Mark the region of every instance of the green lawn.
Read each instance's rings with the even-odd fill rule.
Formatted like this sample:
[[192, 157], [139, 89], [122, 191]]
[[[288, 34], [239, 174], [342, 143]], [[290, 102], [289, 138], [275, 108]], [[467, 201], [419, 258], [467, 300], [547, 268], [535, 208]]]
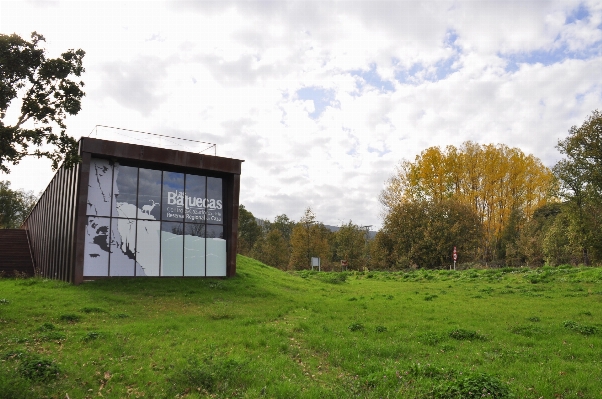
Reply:
[[243, 256], [238, 258], [238, 277], [226, 280], [192, 279], [119, 279], [88, 282], [76, 287], [56, 281], [37, 279], [0, 279], [0, 398], [147, 398], [204, 397], [331, 398], [354, 397], [444, 398], [489, 397], [544, 398], [602, 398], [602, 269], [586, 268], [498, 269], [489, 270], [346, 273], [284, 273]]

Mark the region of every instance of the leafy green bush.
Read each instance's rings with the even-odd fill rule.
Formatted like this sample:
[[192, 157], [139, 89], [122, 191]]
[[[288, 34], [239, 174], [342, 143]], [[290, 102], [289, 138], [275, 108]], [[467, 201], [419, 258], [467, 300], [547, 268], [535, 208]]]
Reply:
[[58, 378], [60, 373], [60, 369], [56, 363], [52, 360], [35, 355], [31, 355], [24, 358], [19, 365], [17, 370], [20, 375], [28, 379], [35, 381], [47, 381]]
[[476, 373], [467, 375], [461, 378], [457, 378], [451, 381], [447, 381], [435, 387], [433, 394], [434, 398], [439, 399], [478, 398], [484, 397], [498, 399], [508, 398], [512, 397], [511, 392], [508, 386], [495, 377], [482, 373]]

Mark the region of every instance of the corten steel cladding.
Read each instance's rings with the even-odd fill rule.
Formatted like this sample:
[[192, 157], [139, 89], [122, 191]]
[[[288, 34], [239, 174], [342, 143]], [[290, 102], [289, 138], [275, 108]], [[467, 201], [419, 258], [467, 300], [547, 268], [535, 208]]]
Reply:
[[41, 276], [80, 284], [83, 280], [121, 276], [146, 276], [169, 277], [185, 276], [229, 277], [235, 275], [241, 160], [82, 137], [79, 144], [80, 164], [70, 169], [60, 168], [24, 223], [23, 228], [29, 230], [36, 269]]

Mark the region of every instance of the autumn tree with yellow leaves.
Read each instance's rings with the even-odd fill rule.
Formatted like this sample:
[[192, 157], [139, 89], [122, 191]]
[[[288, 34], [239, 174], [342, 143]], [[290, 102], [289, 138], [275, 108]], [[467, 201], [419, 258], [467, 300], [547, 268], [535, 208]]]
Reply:
[[385, 209], [384, 216], [385, 225], [394, 210], [405, 204], [423, 202], [436, 204], [449, 200], [465, 205], [476, 214], [483, 228], [483, 237], [479, 250], [481, 260], [490, 261], [504, 256], [499, 250], [504, 237], [512, 237], [507, 228], [512, 219], [512, 229], [531, 219], [534, 211], [547, 203], [555, 192], [556, 182], [551, 170], [542, 164], [540, 160], [532, 155], [526, 155], [519, 149], [500, 144], [482, 145], [468, 141], [460, 147], [448, 146], [443, 149], [439, 147], [430, 147], [417, 156], [413, 162], [403, 161], [388, 182], [380, 197]]

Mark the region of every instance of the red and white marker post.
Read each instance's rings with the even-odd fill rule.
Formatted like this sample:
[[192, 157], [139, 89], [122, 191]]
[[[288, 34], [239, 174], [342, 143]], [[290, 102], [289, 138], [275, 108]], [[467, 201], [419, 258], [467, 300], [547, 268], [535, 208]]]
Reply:
[[455, 271], [456, 269], [457, 253], [456, 247], [454, 245], [453, 253], [454, 269]]

